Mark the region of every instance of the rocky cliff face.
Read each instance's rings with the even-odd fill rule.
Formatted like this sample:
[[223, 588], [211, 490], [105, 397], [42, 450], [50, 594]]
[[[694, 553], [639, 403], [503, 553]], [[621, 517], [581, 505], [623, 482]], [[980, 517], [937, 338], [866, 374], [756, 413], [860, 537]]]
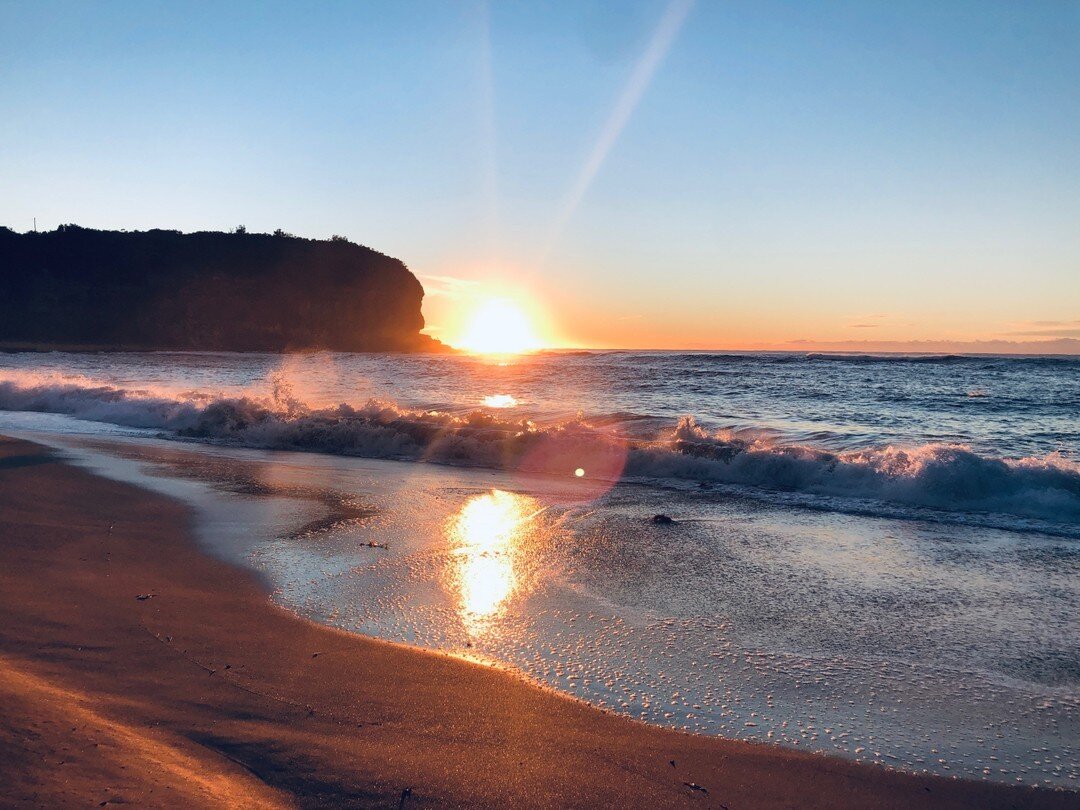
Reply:
[[22, 234], [0, 227], [0, 343], [94, 348], [259, 351], [322, 349], [346, 351], [421, 351], [442, 349], [442, 344], [418, 333], [423, 326], [421, 284], [401, 261], [339, 238], [328, 241], [302, 239], [287, 235], [152, 230], [145, 232], [98, 231], [68, 225], [51, 232]]

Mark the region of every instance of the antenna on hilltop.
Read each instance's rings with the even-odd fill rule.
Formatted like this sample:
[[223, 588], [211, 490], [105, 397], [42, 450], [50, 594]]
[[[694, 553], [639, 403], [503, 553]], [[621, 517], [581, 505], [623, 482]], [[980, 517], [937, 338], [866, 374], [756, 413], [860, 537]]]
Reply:
[[33, 225], [35, 234], [37, 232], [36, 221], [36, 217], [33, 218], [34, 226]]

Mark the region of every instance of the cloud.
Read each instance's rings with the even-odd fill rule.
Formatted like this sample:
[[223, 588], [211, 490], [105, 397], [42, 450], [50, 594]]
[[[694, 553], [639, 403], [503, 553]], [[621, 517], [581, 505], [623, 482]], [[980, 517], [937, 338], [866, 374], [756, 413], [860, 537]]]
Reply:
[[873, 313], [875, 314], [859, 315], [857, 321], [853, 323], [847, 324], [847, 328], [876, 328], [882, 324], [877, 322], [888, 320], [891, 316], [886, 313]]
[[1055, 338], [1071, 338], [1080, 337], [1080, 319], [1065, 320], [1041, 320], [1013, 322], [1013, 331], [1001, 333], [1006, 336], [1040, 337]]
[[472, 280], [442, 275], [427, 275], [417, 274], [424, 288], [425, 295], [431, 297], [437, 296], [452, 299], [458, 299], [467, 297], [479, 287], [482, 286], [481, 282]]
[[1080, 326], [1076, 327], [1031, 330], [1007, 332], [1006, 335], [1013, 336], [1046, 337], [1080, 338]]
[[869, 353], [881, 352], [924, 353], [1046, 354], [1080, 355], [1080, 339], [1068, 336], [1054, 339], [1017, 341], [1011, 340], [961, 341], [951, 340], [913, 340], [907, 341], [885, 340], [857, 340], [825, 341], [809, 339], [800, 339], [772, 344], [762, 343], [754, 345], [754, 349], [767, 350], [833, 351]]

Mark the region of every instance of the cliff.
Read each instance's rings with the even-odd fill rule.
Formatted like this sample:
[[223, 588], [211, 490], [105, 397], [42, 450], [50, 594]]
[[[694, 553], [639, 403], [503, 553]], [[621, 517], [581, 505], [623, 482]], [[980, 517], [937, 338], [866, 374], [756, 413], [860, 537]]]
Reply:
[[0, 344], [122, 349], [262, 351], [325, 349], [344, 351], [439, 351], [443, 345], [419, 333], [423, 326], [421, 284], [401, 261], [337, 237], [328, 241], [298, 238], [290, 235], [153, 230], [144, 232], [100, 231], [68, 225], [51, 232], [21, 234], [0, 227]]

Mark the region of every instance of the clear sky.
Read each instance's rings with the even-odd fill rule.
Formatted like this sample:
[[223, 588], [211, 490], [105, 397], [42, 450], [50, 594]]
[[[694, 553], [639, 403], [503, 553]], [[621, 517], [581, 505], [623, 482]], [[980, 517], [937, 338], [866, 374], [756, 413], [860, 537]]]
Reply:
[[1080, 2], [653, 2], [344, 2], [340, 3], [8, 2], [0, 1], [0, 223], [21, 230], [72, 222], [91, 227], [284, 230], [315, 238], [338, 233], [405, 260], [430, 291], [424, 308], [434, 335], [452, 336], [464, 310], [491, 294], [517, 299], [536, 313], [545, 339], [563, 344], [638, 347], [750, 347], [762, 345], [910, 345], [909, 341], [1035, 340], [1080, 336]]

